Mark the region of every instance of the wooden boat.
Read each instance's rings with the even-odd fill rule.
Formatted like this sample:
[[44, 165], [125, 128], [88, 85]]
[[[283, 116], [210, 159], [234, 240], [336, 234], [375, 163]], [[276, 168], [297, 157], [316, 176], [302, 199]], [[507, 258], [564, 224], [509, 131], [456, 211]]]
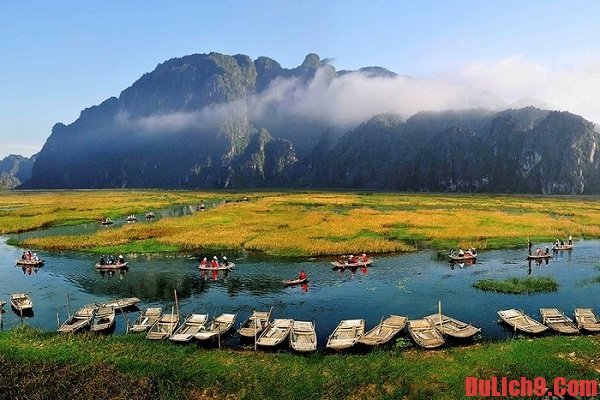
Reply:
[[123, 262], [125, 263], [105, 264], [96, 263], [95, 268], [101, 270], [109, 271], [110, 270], [120, 270], [128, 268], [128, 262]]
[[569, 251], [573, 250], [573, 245], [572, 245], [564, 244], [566, 245], [562, 245], [556, 246], [555, 244], [552, 248], [553, 251]]
[[201, 341], [209, 340], [217, 338], [219, 335], [223, 336], [233, 327], [235, 320], [237, 314], [229, 314], [225, 313], [215, 318], [207, 325], [206, 325], [201, 329], [194, 336], [195, 338]]
[[131, 216], [127, 216], [126, 219], [127, 222], [132, 222], [137, 221], [137, 217], [134, 215], [129, 215]]
[[179, 314], [163, 314], [157, 321], [149, 330], [146, 336], [147, 339], [154, 340], [162, 340], [171, 337], [179, 324]]
[[208, 319], [208, 314], [192, 314], [186, 318], [186, 319], [180, 326], [173, 334], [169, 339], [173, 341], [180, 342], [189, 342], [194, 336], [197, 333], [204, 327]]
[[579, 328], [585, 330], [589, 332], [600, 332], [600, 319], [594, 312], [591, 308], [575, 308], [575, 319]]
[[331, 262], [331, 266], [332, 265], [334, 269], [357, 268], [368, 267], [372, 265], [373, 259], [370, 258], [365, 261], [359, 261], [355, 263], [350, 263], [346, 261], [342, 262], [338, 261]]
[[242, 324], [238, 332], [242, 337], [251, 338], [258, 337], [263, 331], [270, 323], [271, 311], [267, 312], [262, 312], [254, 311], [250, 317]]
[[515, 329], [521, 331], [525, 333], [534, 334], [538, 334], [543, 332], [547, 330], [547, 327], [536, 320], [530, 317], [522, 312], [515, 309], [506, 310], [498, 311], [498, 314], [502, 320]]
[[198, 269], [202, 271], [230, 271], [235, 267], [234, 263], [231, 262], [226, 266], [222, 264], [215, 268], [210, 266], [211, 265], [203, 266], [199, 266]]
[[317, 338], [314, 323], [309, 321], [294, 321], [292, 327], [289, 337], [289, 342], [290, 346], [294, 351], [301, 352], [309, 352], [316, 351], [317, 347]]
[[145, 218], [149, 220], [150, 219], [155, 218], [155, 216], [153, 212], [148, 212], [145, 214]]
[[352, 320], [342, 320], [329, 337], [326, 346], [328, 348], [336, 350], [341, 350], [349, 348], [355, 345], [356, 343], [365, 332], [365, 324], [364, 319], [354, 319]]
[[477, 255], [467, 255], [465, 254], [464, 256], [452, 255], [449, 256], [450, 260], [450, 262], [458, 263], [465, 262], [469, 262], [476, 261], [477, 257]]
[[134, 297], [130, 298], [124, 298], [104, 303], [97, 305], [100, 307], [114, 307], [117, 313], [130, 308], [136, 306], [137, 303], [141, 302], [140, 298]]
[[274, 319], [272, 323], [267, 326], [258, 339], [256, 344], [260, 346], [269, 347], [274, 347], [280, 345], [288, 336], [292, 328], [294, 321], [291, 319]]
[[11, 305], [16, 311], [23, 312], [31, 312], [33, 308], [33, 304], [31, 298], [25, 293], [10, 294]]
[[482, 330], [471, 325], [447, 316], [442, 314], [433, 314], [424, 318], [432, 323], [441, 334], [463, 339], [470, 338], [481, 332]]
[[4, 308], [3, 307], [6, 303], [4, 301], [0, 301], [0, 309]]
[[575, 334], [580, 333], [578, 329], [570, 318], [567, 317], [564, 313], [559, 310], [555, 308], [540, 308], [540, 312], [542, 319], [542, 323], [550, 328], [555, 331], [564, 334]]
[[69, 333], [74, 333], [86, 329], [90, 327], [94, 318], [94, 316], [97, 307], [94, 305], [87, 305], [77, 311], [72, 315], [62, 324], [58, 330], [58, 332]]
[[162, 308], [148, 308], [142, 313], [140, 315], [129, 329], [129, 332], [144, 332], [151, 328], [160, 318], [162, 315]]
[[90, 330], [94, 332], [101, 332], [109, 330], [115, 326], [115, 311], [114, 307], [110, 306], [111, 307], [101, 307], [95, 312], [94, 316]]
[[365, 334], [359, 339], [359, 343], [369, 346], [383, 345], [387, 343], [395, 337], [406, 326], [407, 318], [403, 316], [391, 315]]
[[427, 349], [433, 349], [442, 346], [446, 341], [436, 328], [433, 323], [425, 319], [420, 319], [418, 320], [410, 320], [408, 323], [408, 332], [415, 342], [420, 346]]
[[282, 281], [282, 282], [284, 286], [294, 286], [296, 285], [308, 283], [308, 278], [305, 278], [303, 279], [286, 280]]
[[529, 255], [528, 254], [527, 259], [530, 260], [547, 259], [552, 258], [552, 255], [548, 253], [544, 253], [546, 254], [536, 255]]
[[35, 260], [31, 260], [17, 259], [16, 261], [16, 265], [23, 266], [39, 267], [43, 266], [45, 261], [43, 259]]
[[106, 226], [110, 225], [114, 223], [112, 220], [108, 219], [107, 220], [103, 220], [101, 221], [101, 225]]

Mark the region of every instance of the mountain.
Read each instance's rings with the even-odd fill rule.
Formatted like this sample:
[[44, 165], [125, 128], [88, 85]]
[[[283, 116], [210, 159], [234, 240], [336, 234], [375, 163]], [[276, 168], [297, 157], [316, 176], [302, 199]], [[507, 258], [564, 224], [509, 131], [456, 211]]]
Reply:
[[[123, 187], [204, 188], [303, 187], [339, 187], [423, 191], [474, 191], [552, 193], [596, 193], [600, 191], [599, 154], [600, 135], [592, 123], [572, 114], [529, 107], [499, 111], [472, 109], [402, 115], [391, 114], [369, 115], [365, 111], [378, 96], [362, 99], [355, 88], [369, 82], [389, 94], [397, 80], [414, 86], [415, 80], [380, 67], [367, 67], [354, 71], [339, 71], [315, 54], [309, 54], [300, 66], [288, 70], [271, 58], [210, 53], [191, 55], [166, 61], [139, 79], [119, 95], [82, 111], [78, 119], [69, 125], [57, 123], [35, 162], [31, 177], [21, 188], [100, 188]], [[334, 108], [329, 108], [331, 101], [343, 102], [349, 98], [359, 101]]]
[[0, 161], [0, 189], [11, 189], [17, 187], [23, 182], [27, 181], [32, 175], [33, 166], [37, 155], [35, 155], [29, 158], [18, 155], [10, 154], [10, 155], [1, 160]]

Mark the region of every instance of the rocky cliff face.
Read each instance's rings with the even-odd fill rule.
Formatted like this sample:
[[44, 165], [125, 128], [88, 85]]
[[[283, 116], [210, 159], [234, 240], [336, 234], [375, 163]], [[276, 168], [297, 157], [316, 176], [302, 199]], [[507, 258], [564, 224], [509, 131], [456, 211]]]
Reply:
[[36, 158], [36, 154], [30, 158], [12, 154], [0, 160], [0, 189], [11, 189], [16, 187], [30, 178], [32, 173], [32, 169]]
[[[500, 112], [478, 110], [419, 113], [405, 120], [396, 115], [379, 115], [350, 130], [302, 114], [285, 112], [301, 91], [309, 91], [316, 84], [333, 85], [333, 79], [353, 72], [336, 70], [314, 54], [309, 54], [300, 66], [288, 70], [272, 59], [263, 56], [253, 61], [248, 56], [212, 53], [192, 55], [168, 60], [146, 74], [116, 97], [84, 110], [76, 121], [69, 125], [56, 124], [36, 162], [30, 179], [22, 188], [100, 188], [119, 187], [212, 188], [277, 186], [282, 187], [343, 187], [424, 191], [480, 191], [558, 193], [594, 193], [600, 191], [598, 164], [599, 134], [592, 123], [570, 113], [545, 111], [531, 107]], [[360, 69], [361, 79], [394, 79], [397, 75], [379, 66]]]

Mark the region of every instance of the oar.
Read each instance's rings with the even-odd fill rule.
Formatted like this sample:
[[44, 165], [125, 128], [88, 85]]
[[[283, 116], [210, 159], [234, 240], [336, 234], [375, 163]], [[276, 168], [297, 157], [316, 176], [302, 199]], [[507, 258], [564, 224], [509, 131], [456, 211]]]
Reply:
[[376, 335], [379, 335], [381, 331], [383, 319], [384, 319], [384, 316], [382, 316], [380, 321], [378, 330], [377, 331]]

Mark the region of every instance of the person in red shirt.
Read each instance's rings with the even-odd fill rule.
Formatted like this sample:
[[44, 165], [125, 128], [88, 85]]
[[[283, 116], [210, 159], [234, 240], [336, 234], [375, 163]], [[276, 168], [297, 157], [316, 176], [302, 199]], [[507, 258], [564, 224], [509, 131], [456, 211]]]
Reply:
[[207, 267], [208, 264], [207, 257], [204, 257], [200, 263], [200, 267], [204, 267], [203, 268]]
[[218, 268], [219, 264], [217, 256], [214, 256], [211, 262], [211, 267], [214, 268]]
[[302, 271], [299, 274], [299, 278], [297, 279], [302, 280], [307, 279], [307, 275], [304, 270], [300, 270]]
[[361, 261], [363, 262], [367, 262], [368, 260], [368, 258], [364, 252], [361, 256]]

